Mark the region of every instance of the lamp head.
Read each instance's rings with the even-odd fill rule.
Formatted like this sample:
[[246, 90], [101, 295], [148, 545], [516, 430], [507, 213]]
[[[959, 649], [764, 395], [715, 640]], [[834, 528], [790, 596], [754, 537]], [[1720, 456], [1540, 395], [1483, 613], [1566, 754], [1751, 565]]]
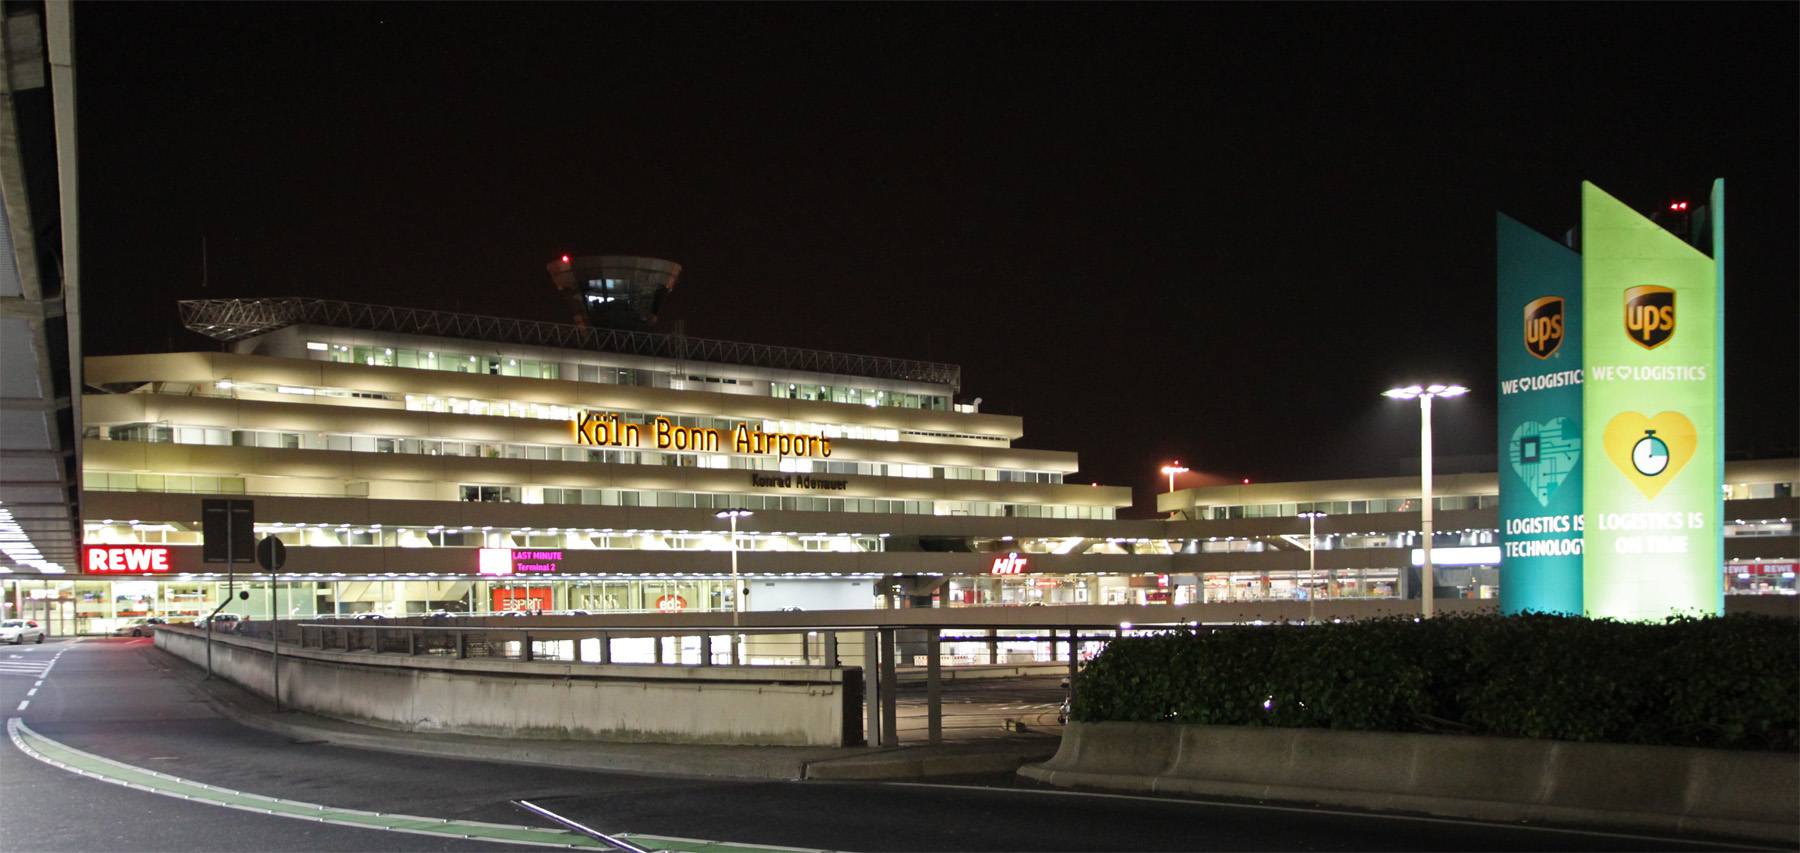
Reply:
[[1393, 399], [1410, 400], [1422, 397], [1430, 398], [1439, 397], [1454, 397], [1466, 394], [1470, 389], [1457, 385], [1433, 384], [1428, 386], [1413, 385], [1400, 388], [1396, 388], [1383, 392], [1383, 395]]

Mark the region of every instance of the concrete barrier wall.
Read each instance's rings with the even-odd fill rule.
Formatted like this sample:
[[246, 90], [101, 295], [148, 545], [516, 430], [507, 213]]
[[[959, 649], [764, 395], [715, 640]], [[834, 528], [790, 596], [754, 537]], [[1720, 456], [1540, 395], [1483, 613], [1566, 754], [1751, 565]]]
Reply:
[[[331, 717], [393, 729], [501, 737], [671, 743], [845, 746], [845, 689], [842, 670], [812, 667], [700, 667], [501, 662], [322, 651], [283, 645], [280, 656], [280, 700], [289, 707]], [[272, 696], [274, 655], [265, 640], [214, 634], [212, 658], [213, 673], [265, 696]], [[188, 629], [157, 630], [156, 646], [204, 668], [207, 658], [205, 633]]]
[[1070, 722], [1053, 760], [1020, 769], [1024, 776], [1051, 784], [1307, 802], [1364, 808], [1419, 811], [1448, 816], [1501, 821], [1547, 820], [1687, 834], [1718, 834], [1791, 843], [1800, 842], [1800, 761], [1796, 754], [1491, 738], [1259, 727]]

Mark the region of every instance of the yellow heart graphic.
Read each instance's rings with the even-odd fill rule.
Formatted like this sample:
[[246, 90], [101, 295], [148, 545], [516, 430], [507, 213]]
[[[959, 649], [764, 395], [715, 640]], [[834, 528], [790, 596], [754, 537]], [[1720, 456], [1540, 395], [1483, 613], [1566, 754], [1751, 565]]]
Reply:
[[1692, 458], [1698, 443], [1697, 433], [1691, 421], [1681, 413], [1668, 411], [1649, 418], [1638, 412], [1625, 412], [1613, 417], [1604, 430], [1603, 443], [1607, 457], [1647, 499], [1653, 500]]

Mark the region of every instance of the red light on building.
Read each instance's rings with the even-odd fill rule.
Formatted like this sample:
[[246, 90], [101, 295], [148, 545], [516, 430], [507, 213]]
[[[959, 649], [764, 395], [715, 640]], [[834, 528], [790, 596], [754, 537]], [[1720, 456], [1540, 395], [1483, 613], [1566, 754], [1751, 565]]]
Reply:
[[570, 263], [570, 256], [565, 254], [561, 256], [561, 262], [566, 263]]
[[85, 574], [131, 574], [166, 573], [171, 570], [170, 549], [165, 546], [133, 545], [114, 545], [110, 546], [86, 546], [83, 563]]

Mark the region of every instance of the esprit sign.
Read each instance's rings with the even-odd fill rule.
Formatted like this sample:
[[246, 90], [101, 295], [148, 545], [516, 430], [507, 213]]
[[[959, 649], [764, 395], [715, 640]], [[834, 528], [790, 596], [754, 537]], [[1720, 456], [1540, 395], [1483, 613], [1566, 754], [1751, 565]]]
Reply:
[[114, 545], [110, 546], [89, 546], [85, 547], [84, 571], [88, 574], [120, 574], [165, 573], [171, 570], [170, 549], [165, 546], [133, 545]]
[[1020, 556], [1015, 553], [1011, 553], [1006, 556], [994, 558], [989, 574], [1000, 575], [1013, 575], [1028, 573], [1028, 558]]
[[766, 433], [741, 422], [730, 431], [678, 426], [665, 417], [654, 417], [649, 424], [626, 423], [616, 414], [599, 414], [584, 412], [570, 422], [577, 444], [619, 447], [644, 447], [646, 436], [650, 446], [658, 450], [683, 450], [703, 452], [718, 452], [727, 445], [734, 453], [803, 457], [830, 457], [832, 440], [827, 437], [785, 433]]
[[492, 592], [493, 608], [494, 612], [523, 612], [536, 613], [552, 609], [552, 592], [548, 589], [524, 588], [494, 588]]

